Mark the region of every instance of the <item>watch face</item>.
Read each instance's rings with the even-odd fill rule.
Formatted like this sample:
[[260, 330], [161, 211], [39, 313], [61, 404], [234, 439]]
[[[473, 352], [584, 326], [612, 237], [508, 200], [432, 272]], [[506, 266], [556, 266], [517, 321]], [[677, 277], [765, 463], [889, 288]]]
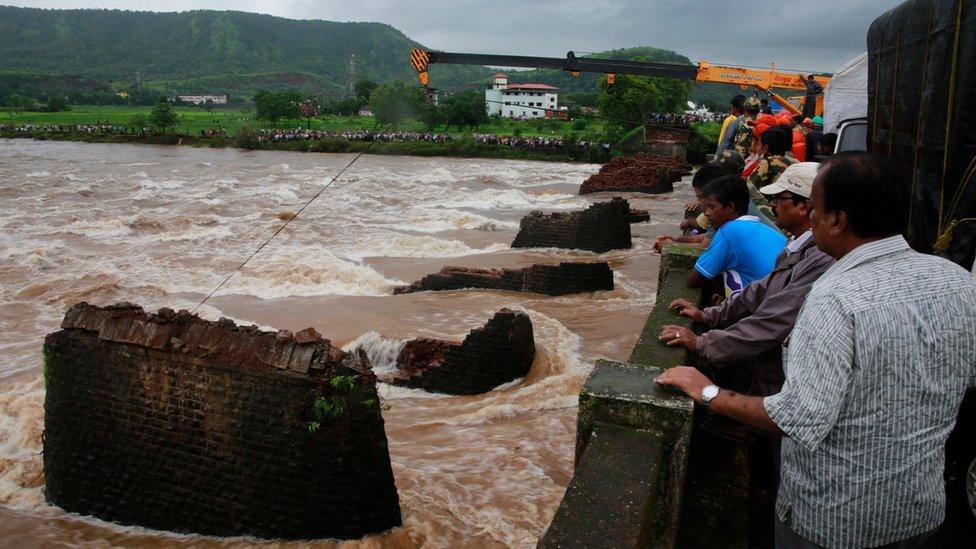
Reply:
[[716, 397], [719, 392], [719, 387], [713, 385], [709, 385], [704, 388], [702, 392], [702, 397], [708, 399], [712, 399]]

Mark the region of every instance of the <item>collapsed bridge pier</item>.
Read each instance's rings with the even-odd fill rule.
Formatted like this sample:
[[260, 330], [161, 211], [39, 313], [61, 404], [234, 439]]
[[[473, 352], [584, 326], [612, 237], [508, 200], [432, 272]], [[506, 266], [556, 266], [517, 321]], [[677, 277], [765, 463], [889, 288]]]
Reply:
[[283, 539], [357, 538], [401, 525], [401, 515], [373, 373], [365, 359], [340, 350], [310, 328], [297, 333], [260, 331], [256, 326], [238, 326], [228, 319], [212, 322], [166, 308], [152, 314], [127, 303], [102, 308], [82, 303], [69, 309], [58, 332], [47, 335], [44, 346], [46, 390], [44, 452], [46, 500], [68, 511], [115, 522], [165, 530], [223, 536], [247, 535]]

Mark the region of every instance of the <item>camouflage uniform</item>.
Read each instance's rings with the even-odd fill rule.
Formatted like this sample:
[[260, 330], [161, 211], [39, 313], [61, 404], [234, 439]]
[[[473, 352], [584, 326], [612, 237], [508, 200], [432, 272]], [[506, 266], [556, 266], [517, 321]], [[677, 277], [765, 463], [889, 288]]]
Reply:
[[711, 164], [719, 167], [726, 171], [727, 175], [737, 175], [741, 176], [745, 166], [745, 163], [742, 156], [736, 152], [731, 150], [725, 150], [720, 153], [712, 160]]
[[744, 106], [748, 111], [743, 115], [735, 137], [734, 146], [735, 151], [745, 158], [749, 156], [754, 137], [753, 132], [754, 127], [748, 123], [755, 121], [756, 115], [749, 114], [748, 109], [758, 109], [760, 106], [759, 100], [753, 96], [745, 100]]
[[750, 176], [747, 181], [750, 197], [761, 212], [771, 219], [775, 219], [771, 206], [767, 198], [759, 192], [759, 189], [776, 181], [787, 167], [798, 162], [792, 155], [764, 155], [760, 160], [756, 169]]

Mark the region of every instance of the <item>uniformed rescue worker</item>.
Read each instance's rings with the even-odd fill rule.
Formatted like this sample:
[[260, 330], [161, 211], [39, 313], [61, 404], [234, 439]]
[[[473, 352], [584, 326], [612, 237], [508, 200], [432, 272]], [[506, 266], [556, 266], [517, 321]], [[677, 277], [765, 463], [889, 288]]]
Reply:
[[759, 137], [759, 149], [761, 156], [757, 169], [747, 179], [750, 197], [760, 211], [771, 219], [775, 218], [768, 199], [758, 190], [766, 186], [773, 184], [785, 170], [789, 166], [799, 162], [789, 152], [792, 141], [792, 132], [787, 126], [774, 126], [763, 132]]
[[749, 156], [753, 141], [753, 127], [749, 122], [755, 121], [760, 111], [760, 101], [755, 97], [751, 97], [746, 99], [744, 106], [746, 111], [741, 120], [735, 136], [734, 149], [744, 158]]

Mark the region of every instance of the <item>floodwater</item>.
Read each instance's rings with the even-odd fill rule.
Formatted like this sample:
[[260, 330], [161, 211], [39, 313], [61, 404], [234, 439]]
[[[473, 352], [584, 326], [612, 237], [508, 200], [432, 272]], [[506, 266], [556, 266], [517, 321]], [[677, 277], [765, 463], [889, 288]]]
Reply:
[[[605, 254], [551, 249], [510, 250], [521, 217], [532, 210], [567, 211], [608, 199], [609, 195], [576, 196], [578, 186], [598, 165], [469, 159], [424, 158], [364, 155], [199, 310], [207, 318], [227, 317], [271, 329], [295, 330], [310, 326], [347, 349], [364, 347], [377, 368], [390, 368], [401, 343], [418, 335], [459, 340], [503, 307], [525, 310], [533, 322], [538, 355], [528, 377], [479, 396], [451, 397], [379, 384], [392, 463], [403, 514], [404, 527], [349, 543], [321, 542], [320, 546], [380, 547], [533, 546], [554, 514], [572, 474], [578, 392], [596, 358], [626, 359], [654, 302], [658, 260], [649, 250], [655, 236], [673, 230], [691, 193], [687, 182], [678, 183], [676, 193], [654, 197], [624, 193], [634, 207], [650, 209], [652, 222], [634, 226], [634, 248]], [[0, 525], [0, 545], [242, 546], [265, 542], [249, 538], [220, 539], [126, 527], [66, 513], [44, 502], [42, 456], [44, 387], [40, 368], [43, 336], [57, 329], [66, 308], [80, 300], [101, 305], [126, 300], [155, 308], [192, 309], [270, 235], [328, 183], [354, 156], [293, 153], [0, 140]], [[392, 285], [411, 282], [444, 266], [511, 267], [602, 257], [615, 269], [615, 291], [559, 297], [480, 290], [391, 295]]]

